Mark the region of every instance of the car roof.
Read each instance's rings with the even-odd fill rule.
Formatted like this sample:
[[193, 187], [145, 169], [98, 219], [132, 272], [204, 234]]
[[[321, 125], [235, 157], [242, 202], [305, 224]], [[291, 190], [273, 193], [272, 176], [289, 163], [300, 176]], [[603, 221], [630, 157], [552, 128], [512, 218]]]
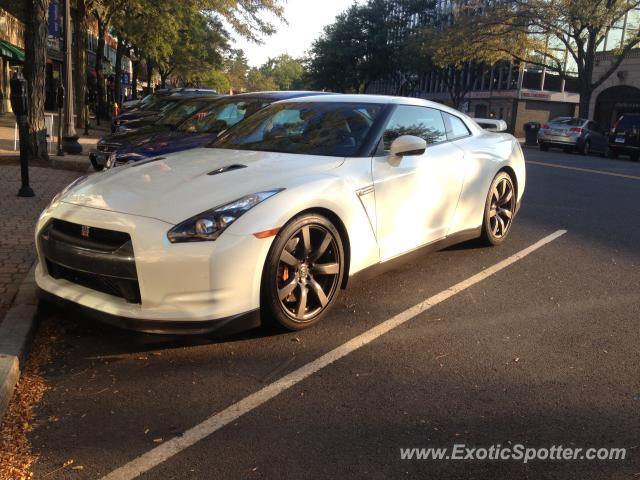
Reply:
[[246, 98], [255, 98], [276, 101], [284, 100], [294, 98], [306, 97], [311, 96], [336, 95], [330, 92], [306, 91], [259, 91], [257, 92], [249, 92], [233, 95], [233, 97]]
[[[457, 110], [440, 103], [435, 102], [419, 98], [381, 95], [357, 94], [327, 94], [308, 97], [305, 98], [305, 102], [323, 102], [358, 103], [398, 105], [421, 106], [435, 108], [459, 117], [463, 117], [468, 120], [473, 120], [465, 114]], [[294, 102], [296, 99], [286, 99], [281, 102]]]

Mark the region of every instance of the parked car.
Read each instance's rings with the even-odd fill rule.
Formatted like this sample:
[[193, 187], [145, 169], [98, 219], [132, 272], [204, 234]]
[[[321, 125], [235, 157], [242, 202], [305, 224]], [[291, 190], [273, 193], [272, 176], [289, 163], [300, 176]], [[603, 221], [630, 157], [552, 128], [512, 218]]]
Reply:
[[609, 150], [611, 157], [616, 158], [621, 154], [630, 156], [631, 160], [636, 161], [640, 160], [640, 113], [624, 114], [617, 120], [611, 129], [609, 137]]
[[113, 118], [111, 128], [112, 133], [119, 131], [121, 132], [132, 129], [138, 128], [141, 126], [153, 123], [159, 119], [162, 114], [179, 102], [186, 99], [177, 95], [166, 94], [158, 95], [154, 95], [150, 101], [136, 109], [130, 111], [126, 111]]
[[296, 98], [320, 94], [318, 92], [296, 91], [279, 91], [277, 92], [256, 92], [223, 97], [208, 102], [206, 106], [196, 111], [187, 119], [174, 128], [151, 132], [145, 135], [137, 135], [114, 150], [107, 164], [107, 168], [118, 166], [128, 162], [143, 160], [147, 158], [204, 146], [215, 140], [219, 133], [227, 129], [266, 106], [276, 101], [292, 98]]
[[122, 103], [126, 112], [134, 111], [146, 105], [153, 100], [159, 97], [163, 96], [167, 96], [171, 94], [170, 90], [166, 89], [157, 89], [155, 92], [148, 94], [141, 98]]
[[213, 89], [185, 88], [177, 88], [173, 89], [158, 89], [153, 93], [134, 100], [134, 99], [123, 102], [122, 106], [122, 110], [128, 112], [134, 111], [145, 105], [155, 97], [171, 95], [179, 95], [185, 97], [208, 96], [217, 96], [218, 92]]
[[538, 133], [538, 142], [540, 150], [546, 151], [551, 147], [558, 147], [562, 148], [567, 152], [571, 152], [575, 150], [584, 155], [586, 155], [592, 152], [597, 152], [603, 155], [607, 153], [607, 136], [603, 129], [596, 122], [586, 119], [571, 117], [559, 117], [550, 121], [542, 126]]
[[427, 250], [479, 237], [488, 245], [499, 245], [508, 238], [525, 189], [525, 165], [521, 147], [513, 135], [483, 131], [472, 119], [451, 108], [421, 99], [366, 95], [329, 95], [283, 100], [266, 107], [231, 128], [210, 146], [137, 162], [77, 180], [60, 193], [40, 215], [36, 228], [38, 262], [34, 277], [44, 296], [81, 306], [113, 324], [148, 332], [205, 332], [225, 327], [256, 326], [263, 318], [293, 331], [316, 325], [353, 277], [389, 267], [391, 261], [422, 247]]
[[146, 137], [151, 134], [175, 129], [184, 121], [192, 116], [191, 115], [223, 97], [195, 97], [197, 98], [182, 99], [161, 115], [155, 122], [146, 124], [136, 129], [131, 129], [121, 132], [113, 133], [102, 138], [96, 145], [96, 149], [91, 151], [89, 155], [91, 163], [95, 170], [102, 170], [105, 166], [110, 155], [121, 147], [134, 141], [138, 138]]

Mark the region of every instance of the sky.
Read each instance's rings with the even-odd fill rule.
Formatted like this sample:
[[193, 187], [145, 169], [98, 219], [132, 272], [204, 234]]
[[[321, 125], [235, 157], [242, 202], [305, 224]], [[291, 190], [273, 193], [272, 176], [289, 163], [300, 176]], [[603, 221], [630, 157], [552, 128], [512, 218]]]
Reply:
[[312, 43], [322, 32], [324, 26], [332, 23], [337, 15], [348, 8], [354, 0], [287, 0], [284, 16], [288, 20], [288, 25], [275, 21], [277, 32], [271, 36], [263, 38], [263, 45], [257, 45], [235, 36], [235, 48], [242, 48], [247, 56], [250, 66], [260, 66], [270, 57], [275, 57], [283, 53], [287, 53], [295, 58], [303, 55], [310, 47]]

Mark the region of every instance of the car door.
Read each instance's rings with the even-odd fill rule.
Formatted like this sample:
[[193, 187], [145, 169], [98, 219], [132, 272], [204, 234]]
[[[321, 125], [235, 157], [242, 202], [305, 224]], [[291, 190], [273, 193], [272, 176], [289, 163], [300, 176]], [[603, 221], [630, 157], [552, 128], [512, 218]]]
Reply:
[[591, 149], [600, 152], [604, 152], [606, 149], [607, 140], [603, 133], [602, 128], [595, 122], [591, 121], [588, 123], [588, 127], [591, 133]]
[[[450, 224], [456, 208], [464, 177], [464, 152], [452, 142], [447, 141], [444, 121], [440, 110], [419, 106], [399, 105], [392, 114], [384, 130], [379, 155], [375, 156], [372, 163], [377, 219], [377, 236], [382, 261], [389, 259], [446, 236]], [[424, 154], [392, 159], [389, 154], [389, 148], [394, 139], [402, 135], [414, 135], [425, 139], [428, 145]]]

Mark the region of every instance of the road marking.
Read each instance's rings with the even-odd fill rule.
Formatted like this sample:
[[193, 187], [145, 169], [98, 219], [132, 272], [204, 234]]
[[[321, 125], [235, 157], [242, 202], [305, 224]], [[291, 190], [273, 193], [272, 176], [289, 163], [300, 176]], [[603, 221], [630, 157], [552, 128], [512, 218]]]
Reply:
[[442, 302], [504, 269], [565, 234], [567, 230], [559, 230], [530, 246], [439, 293], [413, 306], [341, 345], [311, 362], [290, 373], [219, 412], [214, 414], [199, 424], [184, 432], [181, 436], [175, 437], [149, 451], [103, 477], [102, 480], [130, 480], [146, 472], [236, 420], [243, 415], [253, 410], [327, 366], [364, 346]]
[[531, 164], [551, 167], [570, 170], [599, 174], [603, 175], [620, 177], [629, 179], [640, 180], [640, 176], [636, 176], [632, 175], [617, 173], [599, 170], [568, 166], [549, 163], [536, 161], [527, 160], [526, 163]]

